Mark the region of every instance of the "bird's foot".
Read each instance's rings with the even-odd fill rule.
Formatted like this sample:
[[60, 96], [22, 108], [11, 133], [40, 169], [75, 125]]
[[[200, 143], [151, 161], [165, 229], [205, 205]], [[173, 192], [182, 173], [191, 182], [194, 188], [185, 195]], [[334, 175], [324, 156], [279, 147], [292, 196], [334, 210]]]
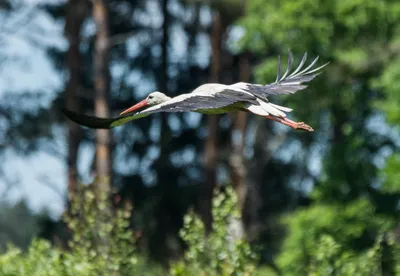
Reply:
[[266, 116], [266, 118], [276, 121], [280, 123], [288, 126], [294, 129], [301, 129], [307, 131], [314, 131], [314, 129], [310, 126], [306, 124], [303, 122], [296, 122], [286, 118], [285, 117], [281, 118], [276, 117], [272, 116], [268, 115], [270, 116]]
[[299, 122], [297, 123], [296, 123], [294, 128], [297, 129], [301, 129], [307, 131], [311, 131], [311, 132], [315, 130], [310, 126], [306, 124], [303, 122]]

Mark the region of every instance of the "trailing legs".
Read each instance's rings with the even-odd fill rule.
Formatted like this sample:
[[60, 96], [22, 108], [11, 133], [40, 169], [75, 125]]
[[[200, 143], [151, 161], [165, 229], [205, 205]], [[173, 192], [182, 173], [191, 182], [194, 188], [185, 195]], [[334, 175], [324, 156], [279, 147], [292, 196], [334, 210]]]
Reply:
[[269, 115], [264, 117], [275, 121], [288, 126], [294, 129], [301, 129], [307, 131], [314, 131], [313, 128], [303, 122], [295, 122], [291, 120], [284, 117], [277, 117]]

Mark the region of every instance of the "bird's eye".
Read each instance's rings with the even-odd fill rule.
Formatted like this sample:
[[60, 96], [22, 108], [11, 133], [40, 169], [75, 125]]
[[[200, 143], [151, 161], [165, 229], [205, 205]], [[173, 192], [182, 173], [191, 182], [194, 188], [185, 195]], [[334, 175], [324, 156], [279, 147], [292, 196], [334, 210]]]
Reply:
[[152, 99], [153, 97], [153, 95], [149, 95], [148, 98], [148, 99]]

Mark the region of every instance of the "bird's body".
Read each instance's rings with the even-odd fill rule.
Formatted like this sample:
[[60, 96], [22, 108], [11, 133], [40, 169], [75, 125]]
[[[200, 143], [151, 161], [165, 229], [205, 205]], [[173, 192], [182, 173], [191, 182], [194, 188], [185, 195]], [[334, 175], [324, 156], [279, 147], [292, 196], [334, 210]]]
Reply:
[[[286, 118], [286, 112], [292, 111], [292, 109], [274, 104], [267, 99], [271, 95], [292, 94], [307, 87], [303, 83], [311, 81], [326, 64], [315, 69], [312, 68], [318, 59], [317, 57], [306, 69], [300, 71], [306, 60], [307, 55], [305, 54], [298, 67], [294, 72], [290, 72], [292, 61], [292, 56], [289, 52], [288, 67], [283, 76], [280, 76], [281, 72], [281, 65], [279, 59], [278, 74], [275, 82], [267, 85], [263, 85], [240, 82], [231, 85], [227, 85], [216, 83], [210, 83], [201, 85], [190, 93], [184, 94], [171, 98], [162, 93], [157, 91], [152, 93], [144, 100], [121, 113], [121, 116], [114, 118], [101, 118], [79, 114], [68, 110], [63, 110], [66, 115], [72, 120], [82, 125], [93, 128], [110, 128], [125, 124], [130, 121], [144, 117], [154, 113], [163, 112], [198, 112], [204, 114], [220, 114], [237, 111], [245, 111], [274, 120], [291, 127], [310, 131], [314, 131], [311, 127], [303, 123], [296, 123]], [[133, 112], [144, 107], [148, 107], [141, 111], [134, 113]]]

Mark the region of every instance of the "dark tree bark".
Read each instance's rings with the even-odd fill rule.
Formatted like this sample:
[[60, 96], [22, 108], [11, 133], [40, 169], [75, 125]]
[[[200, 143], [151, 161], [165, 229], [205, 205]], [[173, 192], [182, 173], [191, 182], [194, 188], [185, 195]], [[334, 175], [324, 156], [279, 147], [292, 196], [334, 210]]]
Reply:
[[[217, 153], [218, 133], [219, 115], [208, 115], [207, 120], [207, 127], [208, 135], [206, 139], [204, 147], [205, 177], [206, 177], [204, 185], [201, 189], [200, 194], [199, 210], [206, 227], [209, 231], [212, 222], [211, 205], [213, 191], [216, 185], [216, 178], [217, 160], [218, 156]], [[221, 62], [221, 38], [223, 30], [222, 26], [221, 17], [218, 11], [215, 11], [213, 18], [211, 38], [212, 47], [211, 68], [210, 83], [216, 82], [220, 82]]]
[[161, 46], [161, 73], [160, 80], [159, 84], [160, 90], [168, 95], [168, 54], [169, 34], [170, 16], [168, 10], [168, 0], [163, 0], [162, 3], [162, 12], [164, 17], [164, 21], [162, 26], [162, 30], [163, 34]]
[[[80, 100], [77, 96], [81, 88], [80, 69], [82, 67], [81, 60], [81, 56], [79, 48], [80, 44], [80, 35], [82, 24], [87, 15], [88, 9], [88, 4], [87, 0], [70, 0], [67, 5], [66, 12], [66, 18], [65, 31], [69, 44], [69, 48], [66, 57], [66, 61], [69, 73], [69, 78], [65, 93], [65, 107], [80, 112], [81, 106]], [[67, 125], [68, 131], [68, 155], [67, 159], [68, 167], [68, 191], [71, 192], [75, 189], [77, 181], [77, 162], [78, 150], [82, 137], [82, 132], [81, 127], [68, 119]]]
[[[237, 194], [239, 202], [240, 208], [243, 212], [244, 203], [246, 198], [247, 192], [246, 178], [247, 172], [247, 166], [246, 166], [243, 154], [245, 139], [247, 119], [247, 114], [244, 112], [237, 112], [236, 117], [234, 121], [232, 132], [232, 149], [231, 154], [229, 159], [229, 163], [231, 171], [231, 181], [234, 188]], [[239, 79], [244, 82], [248, 82], [250, 78], [250, 67], [248, 53], [245, 53], [240, 56], [239, 67], [240, 65]]]
[[[93, 17], [97, 28], [97, 32], [95, 44], [94, 65], [94, 76], [95, 96], [94, 100], [95, 104], [95, 115], [99, 117], [110, 117], [109, 96], [109, 20], [107, 2], [106, 0], [93, 0]], [[98, 189], [109, 192], [110, 190], [110, 181], [112, 168], [111, 147], [111, 134], [110, 130], [99, 129], [101, 130], [96, 130], [96, 172]]]

